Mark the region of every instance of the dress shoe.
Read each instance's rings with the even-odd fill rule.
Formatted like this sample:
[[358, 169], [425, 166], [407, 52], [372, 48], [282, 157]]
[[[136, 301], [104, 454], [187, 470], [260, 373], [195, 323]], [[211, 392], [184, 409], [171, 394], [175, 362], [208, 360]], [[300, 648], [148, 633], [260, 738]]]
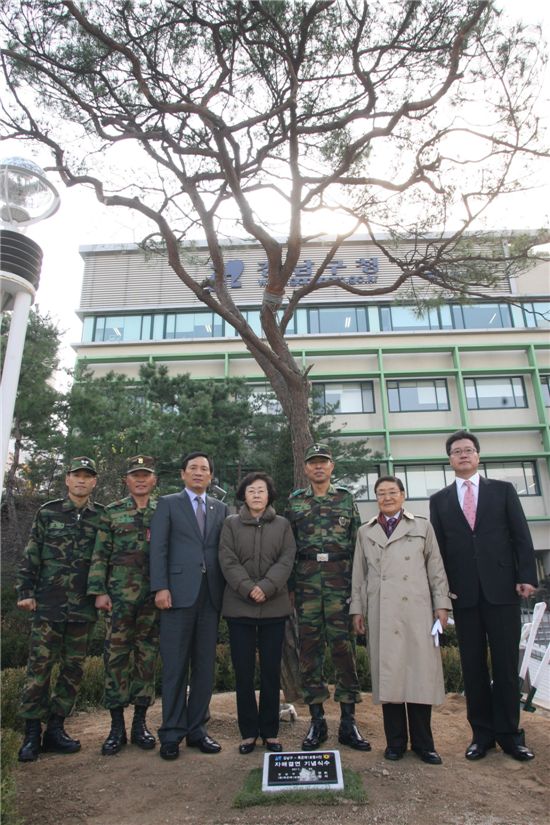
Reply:
[[465, 753], [466, 758], [471, 761], [476, 761], [481, 759], [485, 757], [488, 750], [493, 748], [496, 746], [493, 744], [485, 745], [480, 743], [472, 742], [468, 747]]
[[278, 753], [283, 751], [283, 746], [279, 741], [275, 740], [271, 740], [263, 739], [263, 743], [265, 748], [269, 751]]
[[200, 749], [203, 753], [209, 754], [213, 754], [217, 753], [221, 751], [221, 746], [217, 742], [207, 735], [199, 739], [192, 741], [187, 740], [187, 747], [196, 747]]
[[390, 761], [397, 761], [403, 758], [404, 752], [403, 748], [395, 748], [388, 746], [384, 752], [384, 758]]
[[431, 751], [423, 749], [413, 749], [422, 761], [428, 764], [437, 765], [442, 764], [442, 759], [436, 751]]
[[241, 743], [238, 748], [239, 753], [245, 755], [253, 752], [256, 746], [256, 739], [246, 742]]
[[535, 754], [526, 747], [522, 745], [515, 745], [510, 748], [504, 750], [505, 753], [511, 756], [518, 761], [528, 761], [534, 758]]
[[166, 760], [176, 760], [179, 756], [179, 747], [178, 743], [165, 743], [161, 744], [159, 754], [160, 752], [160, 757]]

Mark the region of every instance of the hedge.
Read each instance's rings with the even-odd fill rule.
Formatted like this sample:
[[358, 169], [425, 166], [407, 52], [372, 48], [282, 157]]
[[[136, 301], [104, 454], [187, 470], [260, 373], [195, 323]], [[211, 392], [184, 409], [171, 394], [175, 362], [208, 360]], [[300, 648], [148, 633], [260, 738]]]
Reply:
[[[6, 668], [1, 673], [1, 712], [3, 726], [17, 730], [22, 730], [22, 723], [17, 714], [25, 676], [25, 668]], [[104, 680], [102, 657], [88, 657], [84, 667], [84, 676], [76, 703], [76, 710], [84, 710], [102, 705]], [[217, 648], [217, 653], [214, 688], [216, 692], [235, 691], [235, 680], [228, 644], [220, 644]], [[462, 675], [458, 650], [452, 647], [441, 649], [445, 681], [446, 692], [461, 692], [463, 688]], [[370, 665], [366, 647], [358, 647], [356, 652], [359, 680], [362, 692], [370, 692], [372, 687], [371, 682]], [[329, 653], [327, 651], [326, 664], [326, 672], [329, 683], [333, 681], [334, 671]], [[159, 666], [156, 689], [159, 694], [161, 687], [161, 671]], [[52, 681], [56, 678], [58, 667], [53, 668]]]

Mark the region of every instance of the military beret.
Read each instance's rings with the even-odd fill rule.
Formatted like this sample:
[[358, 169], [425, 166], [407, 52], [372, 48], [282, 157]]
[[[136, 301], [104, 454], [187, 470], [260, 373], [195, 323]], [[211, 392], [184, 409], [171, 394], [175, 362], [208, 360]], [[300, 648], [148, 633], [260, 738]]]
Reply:
[[140, 454], [127, 459], [127, 464], [126, 475], [139, 471], [145, 471], [154, 474], [155, 472], [155, 459], [150, 456]]
[[320, 457], [327, 458], [332, 460], [332, 452], [328, 445], [320, 443], [316, 443], [308, 447], [305, 454], [305, 460], [306, 462], [311, 459], [316, 457]]
[[97, 471], [95, 461], [88, 457], [84, 456], [75, 457], [70, 460], [69, 467], [67, 471], [69, 473], [78, 471], [79, 470], [85, 470], [94, 475], [97, 475]]

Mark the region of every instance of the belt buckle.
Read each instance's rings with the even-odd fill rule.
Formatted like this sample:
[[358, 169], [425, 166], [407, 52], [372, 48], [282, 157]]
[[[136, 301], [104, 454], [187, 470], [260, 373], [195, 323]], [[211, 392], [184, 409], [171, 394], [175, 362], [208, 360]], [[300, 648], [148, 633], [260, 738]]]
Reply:
[[317, 562], [328, 562], [329, 560], [329, 554], [327, 553], [318, 553], [317, 552], [316, 557]]

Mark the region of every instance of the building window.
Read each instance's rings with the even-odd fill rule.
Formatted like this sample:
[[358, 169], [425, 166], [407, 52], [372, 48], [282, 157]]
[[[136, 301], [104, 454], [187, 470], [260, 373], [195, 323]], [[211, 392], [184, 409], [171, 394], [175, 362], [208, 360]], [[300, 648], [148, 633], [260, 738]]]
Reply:
[[457, 329], [491, 329], [512, 327], [512, 319], [510, 308], [507, 304], [474, 304], [470, 305], [453, 305], [452, 310], [454, 326]]
[[431, 411], [443, 411], [450, 410], [446, 379], [435, 379], [433, 380], [405, 381], [387, 381], [388, 402], [390, 412]]
[[522, 377], [500, 377], [498, 378], [481, 378], [465, 379], [464, 384], [468, 409], [491, 409], [514, 408], [527, 408], [524, 383]]
[[440, 322], [437, 309], [429, 309], [420, 313], [415, 307], [394, 306], [380, 307], [380, 315], [381, 327], [383, 331], [407, 331], [440, 329]]
[[274, 392], [268, 384], [260, 384], [256, 385], [249, 385], [248, 389], [250, 402], [255, 413], [261, 413], [267, 415], [277, 415], [282, 413], [282, 408]]
[[341, 383], [329, 382], [325, 383], [315, 382], [312, 389], [312, 404], [315, 414], [331, 414], [371, 413], [375, 411], [373, 383], [369, 382], [345, 382]]
[[368, 331], [366, 308], [362, 306], [356, 307], [324, 307], [308, 309], [308, 318], [309, 334], [341, 334], [363, 332]]
[[[403, 481], [406, 491], [407, 498], [411, 500], [428, 498], [439, 490], [455, 481], [455, 474], [448, 465], [440, 464], [416, 465], [404, 465], [394, 464], [394, 475]], [[479, 472], [489, 478], [508, 481], [513, 484], [519, 496], [540, 496], [540, 491], [534, 462], [526, 461], [522, 462], [480, 462]]]
[[544, 403], [546, 407], [550, 407], [550, 375], [541, 375], [541, 387], [543, 399]]
[[83, 323], [82, 338], [82, 342], [88, 343], [94, 341], [94, 334], [95, 316], [89, 316], [84, 319]]
[[343, 485], [352, 491], [354, 496], [357, 501], [376, 501], [376, 496], [374, 492], [374, 486], [380, 475], [380, 467], [375, 467], [366, 474], [354, 479], [347, 477], [343, 477], [336, 482]]
[[504, 480], [513, 484], [519, 496], [540, 496], [540, 491], [534, 462], [526, 461], [525, 462], [483, 463], [480, 469], [488, 478]]
[[450, 467], [442, 464], [424, 465], [404, 465], [394, 464], [394, 475], [402, 480], [406, 491], [406, 495], [408, 499], [426, 499], [444, 487], [449, 485], [454, 479], [454, 473]]
[[194, 313], [186, 313], [168, 314], [166, 317], [166, 331], [165, 336], [167, 339], [196, 338], [201, 338], [222, 337], [223, 324], [221, 319], [217, 316], [210, 312], [196, 312]]
[[[287, 328], [287, 335], [348, 334], [381, 331], [399, 331], [406, 332], [454, 329], [491, 329], [509, 327], [531, 327], [550, 328], [550, 302], [524, 302], [513, 307], [499, 303], [466, 305], [446, 304], [419, 312], [414, 306], [376, 305], [302, 307], [297, 309]], [[211, 312], [166, 312], [153, 315], [101, 316], [89, 316], [84, 319], [82, 342], [105, 341], [114, 342], [140, 340], [160, 340], [184, 338], [237, 337], [235, 329]], [[263, 336], [259, 309], [241, 309], [243, 315], [257, 335]]]
[[525, 322], [525, 326], [531, 328], [535, 327], [544, 328], [550, 328], [550, 302], [525, 302], [522, 306]]
[[[104, 318], [98, 318], [95, 340], [101, 340], [107, 342], [134, 341], [140, 340], [141, 328], [141, 316], [108, 316]], [[101, 320], [104, 324], [98, 324]]]

